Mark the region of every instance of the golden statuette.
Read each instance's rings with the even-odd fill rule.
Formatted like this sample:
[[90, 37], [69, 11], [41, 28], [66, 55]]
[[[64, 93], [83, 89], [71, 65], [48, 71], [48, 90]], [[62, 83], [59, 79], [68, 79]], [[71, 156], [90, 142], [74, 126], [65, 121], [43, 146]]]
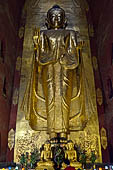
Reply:
[[[65, 159], [68, 159], [70, 161], [70, 165], [73, 167], [77, 168], [81, 168], [82, 167], [81, 162], [80, 164], [77, 160], [77, 153], [75, 149], [74, 148], [74, 143], [71, 141], [69, 141], [66, 145], [67, 150], [65, 152]], [[65, 164], [63, 162], [63, 167], [66, 168]]]
[[52, 154], [51, 147], [49, 143], [45, 143], [44, 146], [44, 150], [42, 150], [41, 155], [41, 159], [38, 163], [37, 165], [38, 167], [45, 166], [52, 166], [52, 168], [54, 164], [53, 163], [51, 160], [52, 158]]

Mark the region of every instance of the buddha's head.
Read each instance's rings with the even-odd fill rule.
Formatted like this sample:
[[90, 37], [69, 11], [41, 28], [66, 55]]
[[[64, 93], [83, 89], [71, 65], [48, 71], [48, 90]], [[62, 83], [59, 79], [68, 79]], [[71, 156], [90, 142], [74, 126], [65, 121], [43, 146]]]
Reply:
[[74, 149], [74, 145], [73, 142], [69, 142], [68, 144], [68, 148], [69, 150], [73, 150]]
[[50, 144], [49, 143], [45, 143], [44, 146], [44, 150], [46, 151], [50, 150]]
[[61, 6], [55, 5], [50, 9], [48, 10], [47, 15], [47, 23], [48, 29], [60, 29], [61, 28], [62, 29], [66, 27], [66, 26], [65, 11], [61, 8], [59, 7]]

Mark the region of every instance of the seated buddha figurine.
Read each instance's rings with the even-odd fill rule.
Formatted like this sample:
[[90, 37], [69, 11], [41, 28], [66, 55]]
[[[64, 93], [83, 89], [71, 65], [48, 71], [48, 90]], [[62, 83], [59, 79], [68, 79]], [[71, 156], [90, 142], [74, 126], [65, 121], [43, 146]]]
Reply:
[[41, 155], [41, 160], [38, 162], [37, 167], [46, 167], [44, 166], [48, 167], [47, 166], [53, 167], [53, 162], [51, 161], [52, 157], [52, 152], [50, 146], [50, 145], [51, 144], [48, 143], [44, 144], [44, 150], [42, 150]]
[[71, 142], [67, 143], [67, 150], [65, 152], [65, 159], [68, 159], [70, 162], [70, 164], [72, 167], [79, 168], [81, 167], [81, 165], [78, 161], [77, 163], [77, 153], [75, 149], [74, 150], [74, 146], [73, 142], [69, 141]]

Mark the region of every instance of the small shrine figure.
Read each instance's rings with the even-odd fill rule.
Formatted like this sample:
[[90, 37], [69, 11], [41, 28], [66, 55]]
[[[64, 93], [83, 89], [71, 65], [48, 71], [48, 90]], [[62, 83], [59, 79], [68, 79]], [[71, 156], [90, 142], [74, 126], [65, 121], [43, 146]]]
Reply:
[[65, 152], [65, 159], [68, 159], [70, 162], [70, 166], [77, 168], [80, 168], [81, 166], [81, 165], [77, 160], [77, 153], [75, 149], [74, 148], [74, 143], [71, 141], [67, 143], [67, 150]]
[[41, 160], [38, 162], [37, 167], [45, 167], [45, 165], [47, 169], [47, 166], [53, 167], [53, 162], [51, 161], [52, 157], [52, 153], [50, 145], [50, 143], [46, 143], [45, 145], [44, 143], [44, 150], [42, 150], [41, 155]]
[[74, 146], [73, 142], [69, 142], [67, 145], [67, 149], [65, 153], [65, 158], [68, 158], [70, 160], [70, 164], [73, 162], [77, 161], [77, 154], [75, 148], [74, 150]]

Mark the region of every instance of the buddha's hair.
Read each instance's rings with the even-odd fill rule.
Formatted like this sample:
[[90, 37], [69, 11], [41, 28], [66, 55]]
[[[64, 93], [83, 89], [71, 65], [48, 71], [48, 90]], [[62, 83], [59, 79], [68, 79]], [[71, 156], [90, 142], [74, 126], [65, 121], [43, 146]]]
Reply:
[[56, 4], [57, 5], [53, 5], [53, 7], [49, 9], [47, 13], [47, 17], [49, 18], [49, 16], [52, 12], [53, 14], [53, 11], [60, 11], [63, 15], [65, 18], [65, 12], [60, 6]]
[[55, 5], [51, 8], [60, 8], [60, 6], [56, 4], [57, 5]]

